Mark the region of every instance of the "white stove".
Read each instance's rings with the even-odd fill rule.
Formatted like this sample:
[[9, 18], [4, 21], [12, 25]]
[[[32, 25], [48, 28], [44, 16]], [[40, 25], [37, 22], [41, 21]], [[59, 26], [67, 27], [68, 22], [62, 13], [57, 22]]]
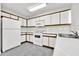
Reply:
[[43, 39], [42, 34], [38, 33], [40, 34], [36, 33], [34, 35], [34, 44], [41, 46], [43, 45]]
[[37, 21], [36, 26], [34, 33], [34, 44], [41, 46], [43, 46], [43, 38], [44, 26], [42, 23], [43, 22], [38, 22]]

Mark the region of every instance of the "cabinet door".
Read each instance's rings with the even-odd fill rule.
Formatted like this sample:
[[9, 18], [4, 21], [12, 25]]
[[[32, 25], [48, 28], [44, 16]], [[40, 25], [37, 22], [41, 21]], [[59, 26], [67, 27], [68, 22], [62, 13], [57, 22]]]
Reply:
[[18, 19], [18, 17], [13, 15], [11, 15], [11, 18]]
[[54, 47], [55, 46], [56, 38], [51, 38], [50, 36], [49, 41], [49, 45], [50, 47]]
[[30, 42], [33, 42], [34, 37], [32, 36], [34, 35], [30, 35]]
[[43, 45], [48, 46], [48, 37], [43, 37]]
[[26, 21], [27, 20], [23, 19], [23, 26], [26, 26]]
[[31, 26], [30, 21], [29, 19], [28, 22], [28, 26]]
[[30, 41], [30, 37], [31, 36], [27, 35], [27, 41]]
[[28, 26], [35, 26], [35, 19], [29, 19], [28, 22]]
[[61, 24], [67, 23], [71, 23], [71, 11], [69, 10], [70, 11], [61, 12]]
[[26, 20], [21, 18], [19, 18], [19, 19], [21, 26], [26, 26]]
[[55, 13], [57, 14], [52, 14], [51, 17], [51, 24], [59, 24], [59, 13]]
[[21, 38], [21, 42], [27, 41], [26, 40], [26, 35], [22, 35]]
[[51, 21], [50, 16], [51, 15], [48, 15], [43, 17], [45, 22], [45, 25], [50, 25], [50, 19]]
[[3, 16], [10, 17], [10, 14], [4, 13], [5, 12], [1, 12], [2, 17]]

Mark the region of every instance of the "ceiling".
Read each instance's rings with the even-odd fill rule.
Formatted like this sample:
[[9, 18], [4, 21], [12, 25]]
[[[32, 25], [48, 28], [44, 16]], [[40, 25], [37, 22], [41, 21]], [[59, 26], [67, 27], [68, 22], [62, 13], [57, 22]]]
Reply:
[[1, 5], [3, 10], [4, 9], [8, 9], [14, 12], [14, 13], [18, 13], [19, 14], [25, 18], [30, 18], [38, 15], [44, 13], [48, 12], [55, 9], [63, 7], [70, 6], [72, 4], [66, 3], [47, 3], [47, 6], [43, 8], [33, 12], [29, 12], [28, 9], [28, 8], [33, 6], [34, 5], [41, 4], [39, 3], [3, 3]]

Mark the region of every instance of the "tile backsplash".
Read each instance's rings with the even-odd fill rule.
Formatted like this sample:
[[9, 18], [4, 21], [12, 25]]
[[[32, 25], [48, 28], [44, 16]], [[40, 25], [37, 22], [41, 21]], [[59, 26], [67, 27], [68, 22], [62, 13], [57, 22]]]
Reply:
[[[52, 26], [48, 27], [44, 27], [43, 30], [44, 28], [44, 32], [49, 33], [70, 33], [71, 29], [71, 27], [69, 26]], [[36, 31], [36, 28], [34, 27], [30, 28], [32, 27], [28, 28], [22, 28], [21, 31], [24, 32], [32, 32]]]

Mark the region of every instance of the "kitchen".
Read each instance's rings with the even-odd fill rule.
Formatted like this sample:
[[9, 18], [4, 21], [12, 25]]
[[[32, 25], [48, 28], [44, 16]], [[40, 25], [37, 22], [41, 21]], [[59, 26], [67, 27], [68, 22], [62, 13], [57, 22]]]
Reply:
[[[36, 45], [34, 46], [45, 48], [52, 49], [53, 51], [54, 52], [48, 55], [51, 56], [72, 56], [76, 55], [76, 56], [78, 55], [79, 57], [79, 47], [75, 46], [79, 44], [78, 27], [79, 26], [78, 22], [79, 16], [78, 17], [79, 13], [78, 14], [79, 10], [79, 4], [71, 3], [1, 3], [1, 18], [0, 22], [1, 28], [1, 35], [0, 39], [1, 38], [0, 42], [1, 40], [0, 50], [1, 50], [0, 54], [5, 55], [3, 54], [7, 55], [7, 53], [5, 53], [10, 51], [8, 50], [16, 49], [16, 48], [21, 46], [26, 43], [30, 43], [32, 45]], [[39, 10], [39, 7], [38, 10], [32, 9], [37, 7], [40, 6], [41, 6]], [[36, 52], [38, 52], [37, 50]], [[48, 51], [47, 53], [49, 53]], [[73, 48], [74, 47], [76, 48]], [[28, 56], [28, 53], [27, 54]]]

